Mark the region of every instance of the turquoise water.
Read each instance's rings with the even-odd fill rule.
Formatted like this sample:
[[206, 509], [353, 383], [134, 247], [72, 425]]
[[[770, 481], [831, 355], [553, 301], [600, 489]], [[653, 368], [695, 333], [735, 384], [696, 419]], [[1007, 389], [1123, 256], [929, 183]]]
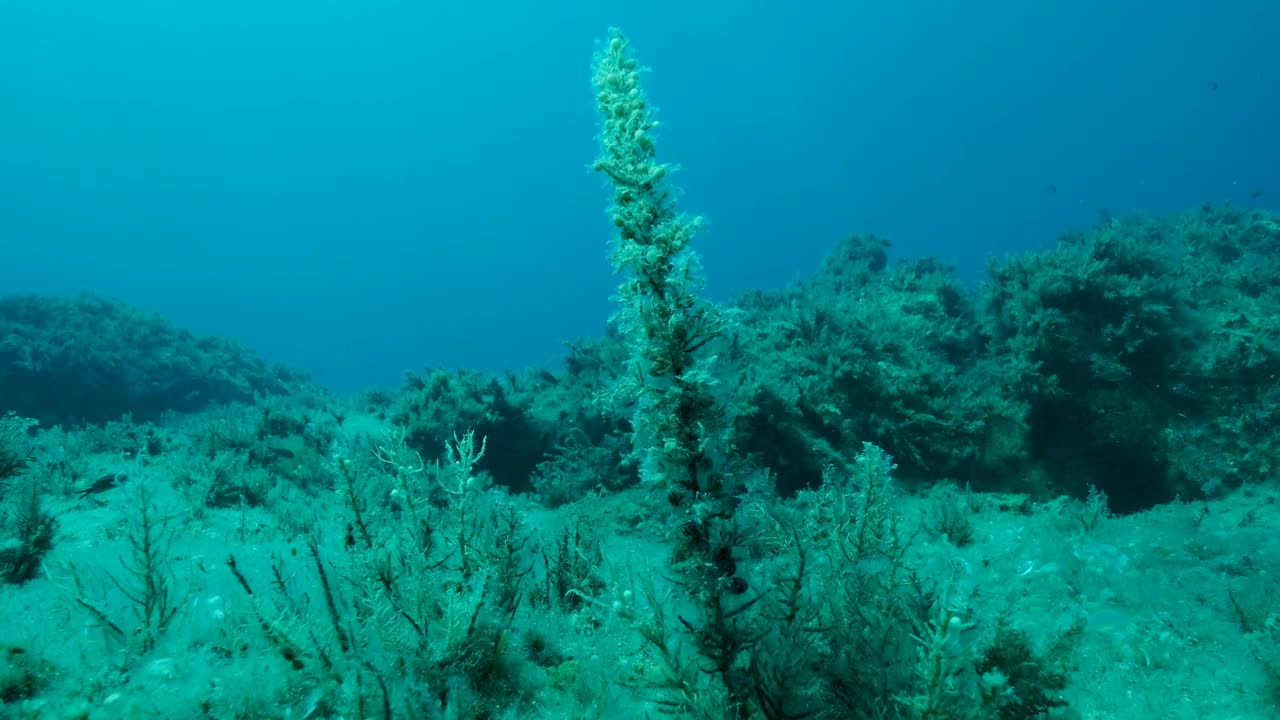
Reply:
[[1103, 211], [1179, 212], [1208, 201], [1277, 208], [1280, 143], [1274, 130], [1280, 87], [1273, 45], [1280, 8], [1263, 2], [809, 3], [800, 6], [763, 2], [443, 3], [314, 1], [185, 3], [14, 0], [0, 6], [0, 244], [0, 293], [97, 291], [164, 314], [185, 326], [236, 337], [342, 391], [398, 383], [404, 371], [430, 365], [504, 369], [557, 361], [564, 340], [599, 334], [613, 284], [600, 251], [608, 239], [600, 180], [585, 169], [596, 153], [588, 61], [608, 25], [623, 26], [642, 48], [664, 123], [662, 153], [681, 166], [686, 208], [710, 220], [699, 241], [714, 298], [806, 277], [835, 244], [853, 232], [874, 232], [893, 240], [895, 256], [938, 254], [975, 282], [989, 257], [1049, 245], [1063, 232], [1092, 225]]

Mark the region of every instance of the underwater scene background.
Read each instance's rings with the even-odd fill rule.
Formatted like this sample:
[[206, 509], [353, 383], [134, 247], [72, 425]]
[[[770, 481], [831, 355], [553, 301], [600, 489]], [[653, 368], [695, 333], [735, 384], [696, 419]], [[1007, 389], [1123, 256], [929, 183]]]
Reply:
[[1280, 712], [1280, 540], [1276, 539], [1280, 396], [1280, 70], [1272, 39], [1280, 8], [1268, 3], [752, 3], [440, 4], [325, 0], [307, 3], [13, 2], [0, 13], [0, 638], [0, 718], [615, 718], [789, 719], [1269, 718]]

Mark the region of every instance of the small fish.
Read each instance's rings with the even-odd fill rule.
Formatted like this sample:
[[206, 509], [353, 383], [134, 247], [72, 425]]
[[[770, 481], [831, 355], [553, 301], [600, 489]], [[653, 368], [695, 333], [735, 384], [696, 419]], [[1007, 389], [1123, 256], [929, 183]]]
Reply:
[[1219, 88], [1219, 83], [1216, 81], [1212, 81], [1210, 84], [1210, 90], [1213, 91], [1217, 91]]
[[1260, 187], [1251, 192], [1251, 197], [1255, 199], [1260, 198], [1265, 194], [1265, 188]]
[[101, 477], [87, 488], [77, 492], [82, 499], [88, 495], [102, 493], [114, 488], [128, 480], [127, 474], [121, 473], [109, 473]]

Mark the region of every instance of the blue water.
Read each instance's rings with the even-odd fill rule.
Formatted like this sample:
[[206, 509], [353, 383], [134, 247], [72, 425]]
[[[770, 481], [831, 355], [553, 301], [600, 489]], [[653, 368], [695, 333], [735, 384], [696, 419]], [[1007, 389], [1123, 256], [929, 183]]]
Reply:
[[714, 297], [784, 284], [809, 274], [837, 240], [855, 231], [890, 237], [899, 256], [939, 254], [976, 282], [988, 257], [1048, 246], [1061, 232], [1094, 224], [1102, 212], [1176, 212], [1210, 201], [1280, 209], [1280, 57], [1274, 50], [1280, 3], [1232, 1], [779, 2], [561, 2], [221, 1], [217, 2], [4, 0], [0, 19], [0, 293], [96, 291], [151, 309], [192, 330], [231, 335], [341, 391], [396, 383], [407, 369], [459, 365], [487, 370], [555, 363], [566, 339], [598, 335], [612, 310], [605, 186], [590, 172], [596, 123], [588, 69], [594, 45], [612, 24], [624, 28], [653, 75], [645, 82], [665, 121], [658, 153], [682, 167], [683, 207], [710, 220], [697, 242]]

